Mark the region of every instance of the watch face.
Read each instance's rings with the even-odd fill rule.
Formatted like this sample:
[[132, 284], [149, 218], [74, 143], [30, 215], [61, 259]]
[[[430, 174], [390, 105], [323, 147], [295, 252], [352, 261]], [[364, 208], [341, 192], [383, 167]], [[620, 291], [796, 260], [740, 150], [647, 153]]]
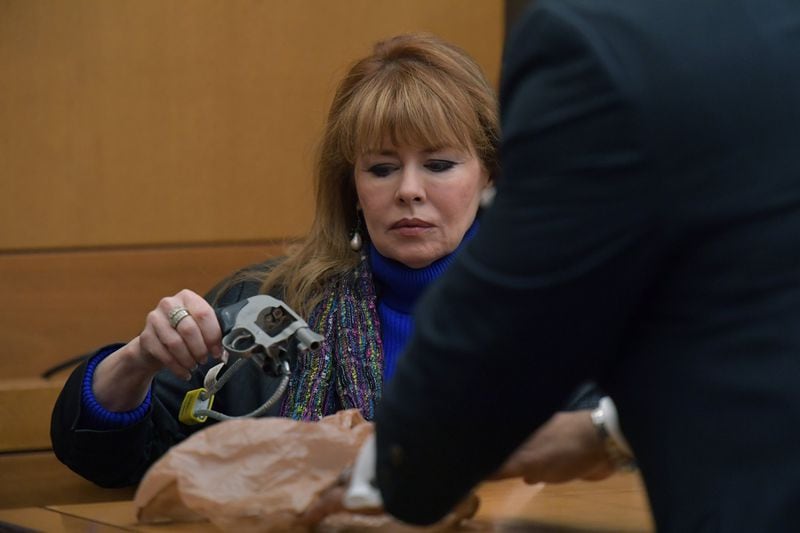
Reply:
[[596, 429], [600, 437], [604, 440], [609, 438], [609, 433], [606, 424], [605, 417], [605, 413], [601, 407], [598, 407], [591, 412], [591, 418], [592, 422]]

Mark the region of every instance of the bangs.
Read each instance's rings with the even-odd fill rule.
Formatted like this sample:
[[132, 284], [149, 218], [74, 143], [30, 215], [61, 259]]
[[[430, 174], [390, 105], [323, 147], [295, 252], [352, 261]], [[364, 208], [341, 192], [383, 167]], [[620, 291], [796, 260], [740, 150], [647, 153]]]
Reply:
[[382, 151], [388, 141], [397, 146], [403, 145], [426, 149], [436, 149], [451, 147], [474, 151], [473, 133], [480, 128], [479, 120], [466, 94], [452, 83], [444, 83], [419, 72], [396, 72], [384, 76], [361, 88], [360, 94], [352, 99], [350, 109], [352, 130], [345, 151], [353, 164], [357, 157], [365, 153]]

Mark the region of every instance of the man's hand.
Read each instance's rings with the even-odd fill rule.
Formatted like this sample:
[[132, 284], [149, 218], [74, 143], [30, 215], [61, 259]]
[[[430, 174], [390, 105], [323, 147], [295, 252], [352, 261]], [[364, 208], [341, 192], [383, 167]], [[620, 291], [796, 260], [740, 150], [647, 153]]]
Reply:
[[491, 479], [502, 479], [521, 476], [529, 484], [541, 482], [554, 483], [566, 482], [574, 479], [599, 480], [610, 476], [615, 469], [593, 424], [589, 409], [571, 412], [559, 412], [540, 428], [509, 457], [504, 465], [493, 475]]

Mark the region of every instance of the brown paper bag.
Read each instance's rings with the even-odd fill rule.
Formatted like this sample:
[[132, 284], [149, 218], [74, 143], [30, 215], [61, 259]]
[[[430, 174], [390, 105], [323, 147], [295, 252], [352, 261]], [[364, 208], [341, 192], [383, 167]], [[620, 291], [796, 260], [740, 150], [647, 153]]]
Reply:
[[[280, 418], [245, 419], [221, 422], [199, 432], [174, 447], [149, 469], [139, 486], [134, 499], [138, 520], [143, 523], [178, 522], [208, 520], [223, 531], [304, 531], [308, 528], [299, 518], [325, 490], [334, 486], [341, 473], [352, 465], [364, 441], [373, 431], [373, 424], [365, 421], [357, 409], [340, 412], [313, 423]], [[473, 494], [439, 523], [429, 528], [418, 528], [403, 524], [384, 514], [364, 515], [344, 512], [331, 515], [316, 526], [315, 531], [377, 531], [399, 533], [448, 529], [474, 515], [478, 507], [478, 499]]]
[[141, 482], [134, 499], [138, 519], [144, 523], [168, 521], [208, 520], [225, 530], [250, 531], [289, 530], [296, 525], [297, 519], [322, 490], [334, 483], [341, 472], [353, 462], [363, 442], [373, 431], [372, 424], [365, 421], [357, 410], [346, 410], [313, 423], [280, 418], [246, 419], [221, 422], [195, 434], [173, 448], [151, 467]]

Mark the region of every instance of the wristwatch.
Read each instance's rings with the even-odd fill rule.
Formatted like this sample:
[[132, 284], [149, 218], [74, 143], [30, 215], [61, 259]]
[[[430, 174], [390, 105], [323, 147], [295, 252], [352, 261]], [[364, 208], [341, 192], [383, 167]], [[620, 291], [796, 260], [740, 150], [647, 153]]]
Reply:
[[631, 471], [636, 469], [636, 463], [632, 452], [619, 427], [616, 408], [611, 398], [606, 396], [601, 399], [598, 405], [591, 413], [591, 420], [603, 444], [610, 461], [617, 470]]

